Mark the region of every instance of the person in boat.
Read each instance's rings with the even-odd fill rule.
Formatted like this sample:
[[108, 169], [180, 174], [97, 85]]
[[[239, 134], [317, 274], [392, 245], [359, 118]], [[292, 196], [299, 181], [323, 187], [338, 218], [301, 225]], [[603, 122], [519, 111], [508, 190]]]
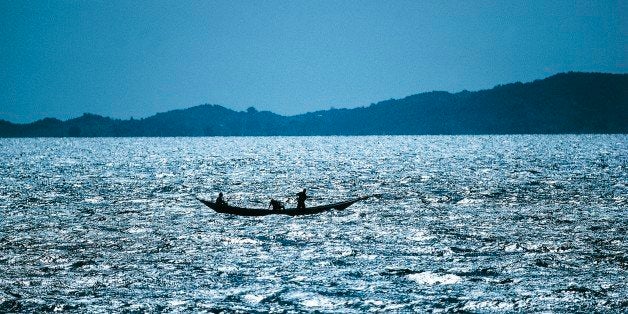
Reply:
[[271, 206], [273, 210], [284, 210], [285, 208], [283, 204], [279, 201], [271, 198], [269, 206], [269, 209]]
[[297, 209], [305, 209], [305, 203], [304, 203], [307, 198], [306, 191], [304, 188], [302, 192], [297, 193]]
[[227, 206], [227, 202], [224, 199], [223, 194], [224, 193], [220, 192], [217, 198], [215, 203], [219, 206]]

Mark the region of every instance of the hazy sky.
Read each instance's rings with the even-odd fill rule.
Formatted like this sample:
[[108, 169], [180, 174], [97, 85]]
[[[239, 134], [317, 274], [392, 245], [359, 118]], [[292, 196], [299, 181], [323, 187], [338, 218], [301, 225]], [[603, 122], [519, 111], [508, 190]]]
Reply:
[[628, 1], [363, 1], [60, 1], [7, 1], [0, 1], [0, 119], [16, 122], [28, 122], [45, 117], [68, 119], [86, 112], [119, 118], [144, 117], [160, 112], [208, 103], [243, 111], [249, 106], [289, 115], [322, 109], [365, 106], [373, 102], [434, 90], [456, 91], [485, 89], [501, 83], [529, 81], [565, 71], [627, 72]]

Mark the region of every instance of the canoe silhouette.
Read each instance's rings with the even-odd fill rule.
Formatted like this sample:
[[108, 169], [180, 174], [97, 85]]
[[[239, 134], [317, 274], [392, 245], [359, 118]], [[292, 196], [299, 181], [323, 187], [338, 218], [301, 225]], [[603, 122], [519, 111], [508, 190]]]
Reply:
[[223, 213], [244, 216], [255, 216], [278, 215], [298, 216], [303, 215], [309, 215], [321, 213], [332, 209], [343, 210], [355, 203], [361, 200], [367, 199], [369, 197], [362, 197], [332, 204], [309, 207], [303, 209], [289, 208], [282, 210], [277, 210], [253, 208], [246, 208], [227, 205], [218, 205], [214, 202], [202, 199], [197, 197], [198, 200], [218, 213]]

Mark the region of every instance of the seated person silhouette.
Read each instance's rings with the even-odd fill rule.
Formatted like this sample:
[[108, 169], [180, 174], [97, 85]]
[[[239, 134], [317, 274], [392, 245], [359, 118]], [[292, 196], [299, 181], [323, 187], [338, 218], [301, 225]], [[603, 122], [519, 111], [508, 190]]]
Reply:
[[223, 194], [224, 193], [220, 192], [215, 202], [217, 206], [226, 206], [228, 205], [226, 201], [224, 199]]
[[269, 209], [271, 206], [273, 210], [284, 210], [285, 208], [283, 204], [281, 202], [271, 198], [269, 206]]

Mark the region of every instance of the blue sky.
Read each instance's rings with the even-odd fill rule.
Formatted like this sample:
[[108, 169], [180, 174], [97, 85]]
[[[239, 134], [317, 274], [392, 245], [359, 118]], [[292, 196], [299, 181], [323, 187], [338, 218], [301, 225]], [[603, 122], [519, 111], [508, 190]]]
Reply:
[[628, 5], [626, 1], [155, 1], [59, 1], [0, 1], [0, 118], [14, 122], [29, 122], [46, 117], [68, 119], [86, 112], [119, 118], [144, 117], [160, 112], [208, 103], [243, 111], [250, 106], [287, 115], [323, 109], [367, 106], [371, 103], [433, 90], [456, 91], [485, 89], [501, 83], [529, 81], [565, 71], [627, 72]]

